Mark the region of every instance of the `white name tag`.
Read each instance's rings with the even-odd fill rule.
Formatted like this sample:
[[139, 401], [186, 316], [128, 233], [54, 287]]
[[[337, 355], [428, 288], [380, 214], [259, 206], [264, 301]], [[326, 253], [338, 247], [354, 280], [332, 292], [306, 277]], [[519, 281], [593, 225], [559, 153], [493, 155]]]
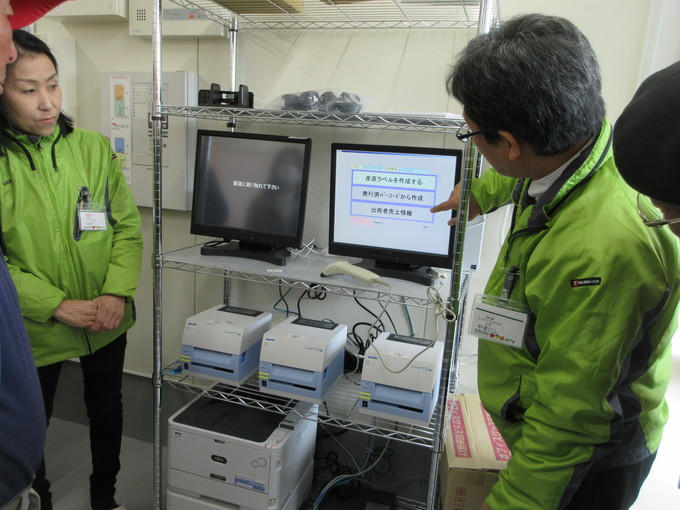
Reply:
[[477, 295], [474, 300], [469, 329], [470, 334], [479, 338], [515, 348], [522, 348], [528, 319], [528, 313], [522, 311], [523, 305], [511, 302], [501, 303], [498, 297], [485, 295]]
[[103, 231], [107, 230], [106, 213], [101, 211], [86, 210], [82, 209], [78, 212], [79, 216], [80, 230], [85, 231]]

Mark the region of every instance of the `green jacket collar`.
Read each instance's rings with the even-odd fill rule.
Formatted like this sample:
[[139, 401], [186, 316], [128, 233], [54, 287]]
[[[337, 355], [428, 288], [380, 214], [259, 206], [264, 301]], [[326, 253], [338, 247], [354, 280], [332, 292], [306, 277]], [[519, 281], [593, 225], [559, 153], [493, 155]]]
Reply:
[[61, 136], [61, 129], [58, 123], [56, 124], [54, 132], [47, 136], [38, 137], [36, 142], [35, 136], [19, 132], [13, 129], [5, 129], [5, 135], [16, 143], [28, 146], [39, 144], [39, 143], [52, 144], [58, 140]]
[[32, 171], [37, 169], [29, 148], [32, 148], [43, 143], [47, 146], [51, 147], [51, 154], [53, 170], [58, 173], [56, 153], [56, 144], [62, 136], [60, 126], [57, 124], [53, 133], [44, 137], [39, 137], [36, 142], [35, 137], [24, 133], [19, 133], [10, 129], [5, 129], [4, 136], [13, 142], [25, 155]]
[[[585, 148], [581, 152], [569, 165], [561, 175], [537, 201], [532, 210], [527, 223], [527, 228], [535, 228], [540, 227], [548, 223], [550, 219], [550, 212], [557, 207], [566, 196], [593, 176], [611, 155], [612, 135], [612, 128], [608, 121], [604, 120], [599, 136], [595, 141]], [[524, 190], [529, 184], [528, 179], [519, 179], [513, 193], [513, 202], [518, 203]]]

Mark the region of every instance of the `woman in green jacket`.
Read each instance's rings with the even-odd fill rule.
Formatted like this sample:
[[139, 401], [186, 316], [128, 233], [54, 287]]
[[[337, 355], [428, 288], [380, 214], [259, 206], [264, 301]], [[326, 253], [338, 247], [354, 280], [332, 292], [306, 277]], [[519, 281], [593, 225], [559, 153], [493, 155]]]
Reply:
[[[13, 36], [18, 53], [18, 61], [8, 66], [4, 93], [0, 102], [0, 220], [3, 252], [18, 293], [20, 305], [40, 377], [48, 421], [51, 415], [54, 397], [63, 361], [78, 356], [84, 377], [84, 396], [89, 419], [93, 469], [90, 479], [91, 510], [110, 510], [119, 507], [114, 498], [116, 476], [120, 468], [119, 455], [122, 432], [122, 409], [121, 386], [127, 331], [134, 323], [134, 297], [140, 272], [142, 247], [140, 217], [118, 162], [106, 138], [90, 131], [74, 128], [71, 119], [61, 111], [61, 94], [55, 57], [41, 39], [18, 29]], [[43, 461], [33, 486], [41, 496], [43, 510], [52, 509], [50, 488]]]

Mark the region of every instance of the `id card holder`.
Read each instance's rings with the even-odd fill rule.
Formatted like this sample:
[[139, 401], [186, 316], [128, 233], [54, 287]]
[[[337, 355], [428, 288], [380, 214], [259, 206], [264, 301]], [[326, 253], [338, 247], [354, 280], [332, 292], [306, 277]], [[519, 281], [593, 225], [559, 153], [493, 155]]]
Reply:
[[77, 214], [80, 231], [106, 231], [107, 227], [106, 208], [102, 205], [90, 203], [79, 203], [77, 206]]
[[484, 340], [490, 341], [518, 349], [522, 348], [526, 332], [529, 315], [527, 306], [521, 303], [508, 300], [503, 300], [497, 296], [477, 294], [474, 299], [469, 329], [470, 334]]

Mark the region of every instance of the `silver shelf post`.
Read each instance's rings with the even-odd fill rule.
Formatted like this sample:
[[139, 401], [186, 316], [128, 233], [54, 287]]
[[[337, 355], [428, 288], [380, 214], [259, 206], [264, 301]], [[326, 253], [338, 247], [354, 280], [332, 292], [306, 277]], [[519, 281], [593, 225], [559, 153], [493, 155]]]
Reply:
[[[470, 191], [472, 179], [477, 176], [478, 170], [481, 166], [481, 156], [471, 142], [464, 145], [463, 166], [463, 174], [461, 178], [460, 205], [457, 215], [457, 221], [454, 237], [454, 254], [450, 295], [456, 323], [447, 325], [444, 355], [444, 360], [451, 360], [449, 370], [442, 370], [438, 403], [439, 414], [436, 421], [432, 447], [433, 451], [431, 462], [426, 509], [431, 510], [435, 509], [440, 459], [443, 452], [446, 428], [447, 401], [451, 383], [451, 375], [454, 379], [453, 392], [457, 392], [460, 343], [463, 332], [464, 312], [466, 301], [467, 286], [463, 280], [463, 254], [466, 228], [469, 212]], [[480, 0], [479, 20], [477, 34], [486, 33], [491, 30], [494, 19], [491, 0]]]
[[450, 298], [453, 312], [455, 316], [455, 323], [447, 323], [444, 351], [444, 360], [450, 360], [449, 369], [442, 370], [437, 407], [439, 411], [435, 422], [432, 446], [433, 454], [431, 458], [430, 475], [428, 483], [427, 510], [435, 509], [440, 458], [443, 451], [446, 427], [446, 408], [448, 396], [452, 385], [451, 381], [452, 375], [454, 379], [453, 390], [457, 390], [459, 350], [465, 299], [465, 292], [463, 284], [463, 253], [469, 201], [470, 185], [476, 166], [476, 151], [472, 144], [466, 144], [464, 149], [463, 162], [463, 173], [461, 177], [461, 200], [460, 207], [457, 213], [457, 221], [454, 236], [454, 253], [451, 277]]
[[161, 110], [161, 72], [162, 0], [154, 0], [153, 4], [152, 35], [152, 52], [153, 56], [152, 75], [152, 99], [153, 167], [153, 235], [154, 239], [153, 250], [153, 297], [154, 301], [153, 330], [154, 353], [153, 362], [153, 390], [154, 412], [153, 425], [154, 431], [153, 460], [153, 489], [154, 493], [153, 506], [154, 510], [162, 510], [162, 444], [161, 440], [162, 428], [162, 402], [161, 397], [162, 383], [162, 277], [161, 273], [162, 235], [162, 133]]

